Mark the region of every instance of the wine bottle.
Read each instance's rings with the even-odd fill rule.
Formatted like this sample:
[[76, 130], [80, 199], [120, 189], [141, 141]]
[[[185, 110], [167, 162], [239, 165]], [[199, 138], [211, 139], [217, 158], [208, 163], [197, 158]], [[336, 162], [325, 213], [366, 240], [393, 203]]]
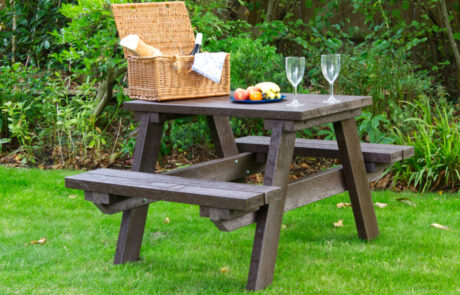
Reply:
[[200, 52], [200, 50], [202, 43], [202, 35], [201, 33], [197, 33], [196, 40], [195, 39], [195, 44], [192, 51], [190, 55], [195, 55], [195, 54]]

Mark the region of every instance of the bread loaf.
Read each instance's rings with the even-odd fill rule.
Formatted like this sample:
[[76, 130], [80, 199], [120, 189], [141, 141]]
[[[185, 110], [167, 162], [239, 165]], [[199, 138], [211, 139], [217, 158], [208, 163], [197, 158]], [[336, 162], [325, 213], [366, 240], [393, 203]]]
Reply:
[[120, 45], [129, 50], [138, 56], [149, 57], [161, 56], [162, 54], [160, 50], [154, 47], [148, 45], [137, 35], [129, 35], [125, 37], [120, 41]]

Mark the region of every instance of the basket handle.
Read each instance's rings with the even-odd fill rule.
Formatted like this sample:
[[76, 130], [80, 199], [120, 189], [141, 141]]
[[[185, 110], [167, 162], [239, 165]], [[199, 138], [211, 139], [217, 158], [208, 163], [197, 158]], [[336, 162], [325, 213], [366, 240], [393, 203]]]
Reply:
[[191, 68], [189, 69], [185, 69], [184, 61], [186, 56], [174, 55], [175, 60], [173, 63], [173, 67], [177, 70], [179, 75], [183, 73], [189, 73], [193, 70]]

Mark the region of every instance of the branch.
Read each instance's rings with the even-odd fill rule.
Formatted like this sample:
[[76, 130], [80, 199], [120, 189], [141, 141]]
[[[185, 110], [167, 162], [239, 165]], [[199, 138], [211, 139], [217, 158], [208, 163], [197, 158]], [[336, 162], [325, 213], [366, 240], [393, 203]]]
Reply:
[[449, 20], [446, 4], [445, 0], [440, 0], [442, 16], [447, 33], [450, 44], [456, 61], [457, 69], [460, 73], [460, 54], [455, 40]]
[[115, 80], [120, 76], [126, 72], [127, 68], [124, 66], [116, 70], [115, 71], [112, 67], [108, 68], [107, 73], [106, 79], [99, 85], [96, 96], [96, 100], [99, 101], [97, 106], [93, 112], [93, 117], [96, 118], [101, 115], [105, 107], [109, 101], [112, 97], [113, 85]]
[[273, 17], [273, 12], [274, 0], [269, 0], [266, 14], [266, 18], [265, 21], [267, 22], [271, 22]]
[[16, 37], [15, 33], [17, 28], [17, 16], [15, 2], [14, 4], [13, 0], [10, 0], [10, 4], [13, 5], [13, 12], [12, 29], [13, 33], [12, 40], [12, 63], [15, 63], [15, 59], [16, 43]]
[[433, 23], [439, 27], [441, 27], [441, 21], [438, 20], [435, 14], [431, 13], [433, 12], [431, 11], [424, 6], [420, 0], [416, 0], [417, 3], [420, 7], [428, 16]]

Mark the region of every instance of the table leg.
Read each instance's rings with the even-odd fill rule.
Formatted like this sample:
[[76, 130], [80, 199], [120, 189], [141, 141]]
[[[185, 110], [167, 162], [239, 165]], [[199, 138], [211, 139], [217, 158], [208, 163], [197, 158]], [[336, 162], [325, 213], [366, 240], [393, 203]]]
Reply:
[[344, 175], [351, 201], [356, 225], [358, 231], [358, 235], [361, 239], [370, 240], [378, 236], [378, 227], [375, 213], [370, 191], [367, 175], [358, 135], [356, 127], [355, 120], [352, 118], [341, 121], [334, 122], [334, 128], [339, 149], [339, 159], [343, 167]]
[[[130, 210], [124, 211], [121, 223], [116, 251], [114, 260], [114, 264], [121, 264], [130, 261], [135, 261], [139, 260], [139, 255], [141, 247], [145, 224], [148, 211], [148, 205], [144, 205]], [[153, 173], [155, 170], [160, 148], [164, 122], [156, 123], [151, 123], [149, 115], [150, 114], [146, 113], [141, 115], [137, 139], [134, 153], [134, 157], [132, 170], [137, 171]]]
[[258, 290], [263, 289], [270, 284], [273, 280], [278, 244], [279, 239], [289, 175], [295, 142], [295, 132], [288, 132], [283, 130], [283, 122], [279, 121], [273, 128], [268, 156], [266, 166], [264, 181], [264, 185], [270, 185], [282, 187], [283, 198], [261, 207], [257, 213], [257, 223], [253, 248], [247, 286], [246, 289], [251, 290]]
[[233, 132], [228, 117], [220, 116], [208, 116], [206, 117], [210, 130], [213, 143], [214, 144], [216, 153], [219, 158], [230, 156], [238, 154], [238, 151], [233, 134]]

